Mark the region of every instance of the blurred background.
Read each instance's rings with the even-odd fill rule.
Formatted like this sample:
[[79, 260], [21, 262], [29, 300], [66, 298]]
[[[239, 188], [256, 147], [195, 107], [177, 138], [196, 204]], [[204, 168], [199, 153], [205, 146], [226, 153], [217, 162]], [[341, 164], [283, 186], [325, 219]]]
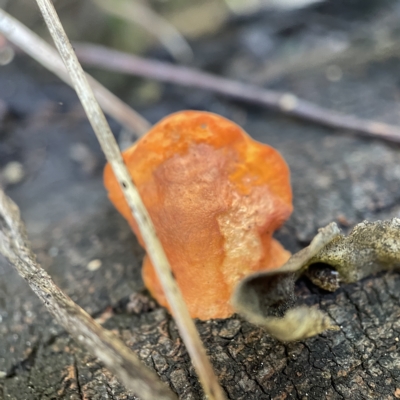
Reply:
[[[55, 0], [54, 4], [73, 44], [91, 43], [175, 65], [187, 66], [236, 81], [251, 83], [256, 87], [288, 92], [327, 109], [400, 126], [399, 102], [400, 40], [400, 2], [393, 0], [204, 0]], [[0, 181], [20, 198], [40, 228], [45, 218], [56, 219], [82, 205], [82, 200], [55, 203], [52, 216], [42, 199], [45, 189], [51, 198], [54, 188], [78, 200], [80, 195], [70, 189], [92, 178], [101, 189], [86, 197], [88, 207], [102, 195], [101, 176], [104, 159], [93, 136], [81, 133], [91, 130], [74, 92], [35, 61], [11, 45], [3, 38], [0, 43]], [[306, 160], [310, 155], [306, 145], [326, 139], [332, 146], [337, 137], [337, 130], [303, 120], [290, 118], [270, 109], [217, 94], [202, 88], [189, 88], [170, 83], [108, 71], [103, 67], [84, 64], [84, 68], [114, 93], [143, 115], [152, 124], [173, 112], [184, 109], [197, 109], [215, 112], [233, 120], [245, 128], [256, 139], [272, 144], [282, 152], [292, 169], [295, 197], [299, 207], [311, 193], [295, 180], [303, 178], [305, 165], [296, 166], [302, 151]], [[316, 220], [321, 225], [329, 221], [332, 209], [352, 222], [369, 215], [370, 211], [392, 203], [382, 194], [389, 190], [397, 193], [398, 186], [396, 182], [379, 189], [371, 185], [356, 193], [356, 201], [365, 208], [359, 213], [344, 206], [348, 200], [345, 188], [329, 202], [315, 194], [312, 200], [322, 207]], [[52, 42], [35, 2], [31, 0], [0, 0], [1, 7], [48, 41]], [[115, 120], [109, 119], [121, 147], [126, 147], [134, 140]], [[300, 210], [293, 218], [307, 228], [300, 238], [306, 242], [315, 232], [315, 222], [302, 221]], [[51, 123], [56, 122], [75, 134], [54, 136]], [[36, 126], [47, 128], [48, 138], [40, 129], [30, 132]], [[372, 195], [376, 197], [371, 207], [367, 201]], [[332, 152], [333, 163], [338, 153]], [[42, 206], [42, 213], [34, 208]], [[359, 147], [362, 140], [353, 145]]]
[[[82, 43], [92, 43], [174, 65], [183, 65], [236, 81], [251, 83], [256, 87], [288, 92], [327, 109], [400, 126], [399, 102], [400, 40], [400, 2], [393, 0], [204, 0], [55, 0], [54, 4], [76, 49]], [[86, 118], [74, 92], [52, 74], [3, 38], [0, 44], [0, 182], [17, 196], [35, 221], [39, 230], [49, 222], [84, 206], [80, 192], [87, 180], [97, 187], [86, 198], [88, 207], [103, 196], [101, 178], [104, 158], [93, 136]], [[223, 96], [201, 88], [189, 88], [170, 83], [108, 71], [103, 67], [88, 66], [84, 64], [84, 68], [153, 124], [170, 113], [184, 109], [195, 109], [212, 111], [235, 121], [257, 139], [275, 146], [282, 152], [292, 169], [295, 197], [300, 211], [294, 214], [292, 226], [307, 226], [306, 233], [298, 233], [305, 242], [313, 236], [316, 220], [320, 226], [330, 221], [332, 210], [352, 221], [371, 215], [370, 211], [392, 203], [382, 193], [398, 191], [397, 176], [393, 176], [394, 183], [378, 189], [371, 185], [356, 193], [356, 201], [364, 207], [360, 214], [346, 206], [348, 189], [338, 187], [342, 192], [327, 200], [315, 193], [312, 200], [303, 201], [312, 193], [295, 181], [303, 179], [305, 164], [297, 165], [302, 151], [305, 160], [319, 151], [307, 150], [308, 143], [315, 147], [323, 139], [347, 148], [337, 136], [337, 130], [304, 120], [290, 118], [268, 108]], [[0, 0], [0, 6], [50, 43], [51, 39], [35, 2], [31, 0]], [[111, 117], [111, 123], [121, 147], [129, 145], [134, 139]], [[315, 221], [302, 220], [301, 205], [318, 202]], [[51, 209], [44, 205], [43, 195], [46, 190], [48, 198], [55, 196], [54, 189], [60, 196]], [[54, 135], [52, 123], [57, 123], [63, 130], [74, 133]], [[329, 153], [333, 163], [338, 159], [338, 149]], [[349, 172], [338, 173], [339, 182]], [[63, 201], [59, 194], [65, 192], [64, 197], [75, 200]], [[354, 144], [357, 149], [362, 142], [359, 138]], [[368, 202], [372, 195], [376, 198], [370, 206]], [[328, 167], [330, 161], [319, 160]], [[328, 180], [322, 181], [317, 193]]]
[[[324, 70], [328, 81], [335, 82], [342, 78], [344, 69], [361, 68], [372, 61], [380, 62], [389, 58], [397, 58], [399, 53], [399, 2], [394, 0], [192, 0], [55, 0], [54, 2], [71, 41], [91, 42], [101, 44], [130, 53], [140, 54], [159, 59], [193, 66], [224, 76], [265, 86], [273, 87], [288, 78], [296, 78], [307, 72]], [[136, 80], [119, 74], [112, 74], [95, 70], [94, 74], [107, 86], [133, 105], [150, 104], [158, 101], [165, 87], [153, 81]], [[0, 6], [50, 42], [49, 35], [35, 2], [30, 0], [0, 0]], [[11, 60], [8, 51], [3, 57], [3, 64]]]

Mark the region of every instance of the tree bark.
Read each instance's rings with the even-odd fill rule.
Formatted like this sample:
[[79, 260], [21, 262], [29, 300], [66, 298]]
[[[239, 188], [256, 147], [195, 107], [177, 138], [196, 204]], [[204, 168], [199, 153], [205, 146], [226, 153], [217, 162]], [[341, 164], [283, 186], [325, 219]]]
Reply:
[[[10, 154], [23, 164], [27, 175], [24, 183], [7, 187], [7, 192], [18, 204], [27, 223], [30, 238], [41, 263], [59, 286], [74, 300], [106, 327], [114, 332], [183, 399], [203, 399], [203, 394], [188, 356], [170, 316], [141, 292], [140, 266], [143, 254], [129, 228], [108, 202], [101, 181], [102, 156], [88, 126], [73, 113], [74, 98], [71, 91], [53, 82], [48, 86], [14, 64], [1, 70], [0, 87], [5, 87], [11, 81], [15, 83], [14, 92], [5, 100], [10, 112], [3, 117], [2, 143], [0, 147], [0, 167], [4, 166]], [[305, 279], [298, 282], [296, 290], [298, 301], [319, 307], [341, 328], [301, 342], [285, 345], [274, 340], [262, 330], [236, 317], [196, 323], [222, 385], [230, 400], [252, 399], [400, 399], [400, 275], [389, 272], [369, 277], [358, 283], [343, 286], [333, 294], [319, 290]], [[311, 240], [318, 228], [334, 220], [347, 229], [365, 219], [388, 219], [400, 214], [400, 154], [398, 148], [378, 141], [359, 139], [312, 125], [243, 107], [248, 116], [245, 128], [251, 135], [278, 148], [291, 167], [295, 209], [292, 218], [276, 236], [292, 251], [297, 251]], [[136, 399], [100, 363], [77, 344], [56, 324], [26, 284], [6, 263], [0, 260], [0, 399]], [[325, 97], [329, 88], [324, 75], [303, 76], [288, 83], [289, 89], [311, 100], [325, 105], [354, 103], [354, 110], [362, 115], [365, 109], [376, 110], [375, 117], [384, 112], [389, 123], [400, 123], [397, 101], [373, 95], [387, 92], [389, 86], [396, 87], [398, 74], [397, 65], [388, 63], [379, 72], [367, 71], [361, 78], [355, 71], [337, 84], [333, 97]], [[214, 111], [223, 108], [227, 117], [236, 117], [238, 106], [205, 96], [202, 104]], [[85, 145], [93, 157], [94, 169], [70, 156], [72, 145]], [[183, 96], [180, 90], [171, 89], [163, 98], [167, 105], [179, 99], [179, 109], [192, 107], [191, 98]], [[59, 101], [64, 102], [65, 112], [59, 113]], [[155, 109], [156, 119], [166, 111]], [[348, 87], [357, 88], [358, 93], [349, 92]], [[96, 258], [102, 263], [91, 263]], [[57, 94], [54, 102], [54, 86]]]

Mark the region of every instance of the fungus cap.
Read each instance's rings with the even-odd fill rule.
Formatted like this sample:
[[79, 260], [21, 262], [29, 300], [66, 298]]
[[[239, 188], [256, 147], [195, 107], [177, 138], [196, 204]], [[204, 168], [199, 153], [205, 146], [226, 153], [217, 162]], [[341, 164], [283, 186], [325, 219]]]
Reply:
[[[288, 167], [280, 154], [271, 147], [253, 140], [236, 124], [220, 116], [211, 113], [194, 111], [183, 111], [168, 116], [156, 125], [132, 147], [123, 153], [124, 160], [154, 224], [190, 313], [193, 318], [207, 319], [228, 317], [234, 312], [229, 301], [234, 288], [243, 277], [256, 271], [280, 267], [291, 255], [272, 237], [273, 233], [288, 217], [292, 210], [292, 197]], [[104, 181], [110, 199], [119, 212], [127, 219], [142, 246], [144, 245], [140, 232], [109, 164], [104, 171]], [[143, 278], [146, 286], [159, 303], [168, 308], [168, 304], [155, 271], [147, 254], [143, 263]]]

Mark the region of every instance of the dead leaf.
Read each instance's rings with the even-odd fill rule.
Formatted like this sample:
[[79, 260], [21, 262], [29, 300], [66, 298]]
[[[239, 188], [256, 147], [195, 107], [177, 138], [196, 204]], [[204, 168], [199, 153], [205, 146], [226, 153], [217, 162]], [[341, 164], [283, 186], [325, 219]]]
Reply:
[[303, 307], [295, 307], [294, 283], [302, 274], [306, 273], [314, 284], [324, 289], [333, 291], [337, 288], [340, 281], [347, 283], [355, 282], [369, 275], [382, 270], [396, 269], [400, 267], [400, 219], [396, 218], [389, 221], [363, 222], [357, 225], [348, 236], [344, 236], [334, 222], [320, 230], [309, 246], [292, 256], [285, 265], [277, 270], [253, 274], [247, 277], [238, 285], [232, 298], [232, 303], [235, 309], [245, 318], [253, 323], [264, 327], [266, 331], [279, 340], [287, 342], [304, 339], [318, 334], [328, 329], [337, 329], [326, 314], [315, 308]]

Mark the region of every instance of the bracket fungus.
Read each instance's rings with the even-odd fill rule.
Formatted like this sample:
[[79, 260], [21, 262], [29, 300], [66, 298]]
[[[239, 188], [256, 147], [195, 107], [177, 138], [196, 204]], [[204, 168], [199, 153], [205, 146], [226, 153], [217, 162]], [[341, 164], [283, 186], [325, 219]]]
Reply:
[[[280, 227], [292, 212], [292, 196], [288, 167], [280, 154], [271, 147], [253, 140], [236, 124], [220, 116], [208, 112], [184, 111], [170, 115], [156, 125], [134, 145], [123, 153], [124, 160], [154, 224], [190, 313], [193, 318], [207, 319], [228, 317], [234, 312], [230, 300], [235, 286], [246, 276], [257, 271], [273, 269], [285, 263], [291, 255], [272, 236], [275, 230]], [[120, 213], [126, 218], [142, 246], [143, 241], [116, 179], [108, 164], [104, 173], [104, 181], [110, 199]], [[143, 278], [146, 286], [159, 303], [168, 308], [167, 302], [155, 271], [148, 256], [143, 260]]]

